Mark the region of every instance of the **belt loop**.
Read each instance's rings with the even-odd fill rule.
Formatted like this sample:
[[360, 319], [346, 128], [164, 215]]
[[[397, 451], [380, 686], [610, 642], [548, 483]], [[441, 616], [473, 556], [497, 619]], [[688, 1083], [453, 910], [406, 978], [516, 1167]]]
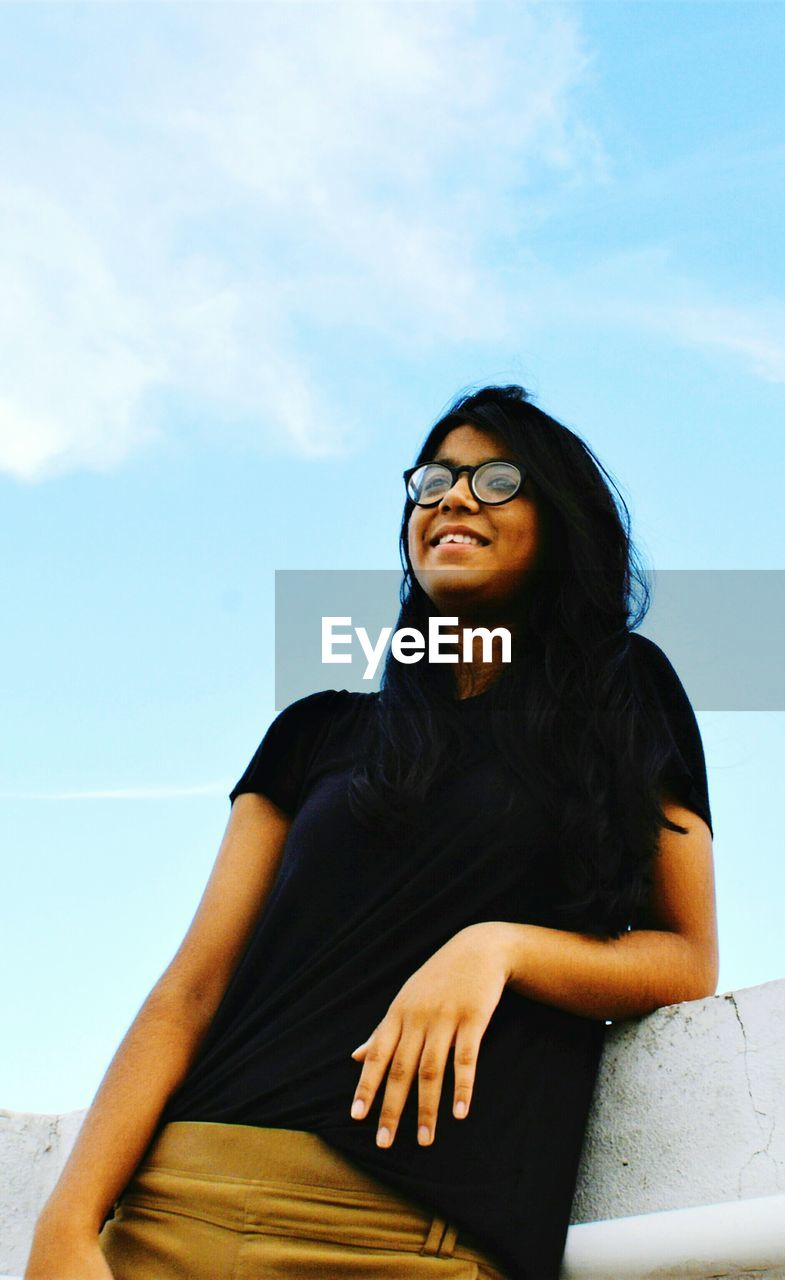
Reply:
[[445, 1220], [437, 1216], [434, 1216], [431, 1223], [424, 1243], [420, 1251], [421, 1255], [438, 1255], [440, 1252], [442, 1240], [447, 1229], [447, 1224]]
[[440, 1251], [441, 1256], [452, 1257], [456, 1244], [458, 1232], [457, 1228], [448, 1222]]

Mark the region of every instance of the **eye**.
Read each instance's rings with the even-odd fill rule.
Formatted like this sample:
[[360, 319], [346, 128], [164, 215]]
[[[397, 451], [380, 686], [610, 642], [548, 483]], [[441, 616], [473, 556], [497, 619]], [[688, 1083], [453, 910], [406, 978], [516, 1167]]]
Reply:
[[412, 474], [408, 487], [409, 495], [413, 501], [435, 503], [440, 497], [451, 486], [451, 476], [447, 469], [437, 464], [424, 464]]
[[511, 477], [499, 475], [491, 478], [485, 482], [486, 487], [500, 494], [504, 494], [513, 492], [516, 486], [516, 482]]
[[488, 500], [499, 501], [512, 497], [518, 490], [522, 482], [522, 475], [520, 469], [514, 463], [500, 462], [493, 462], [478, 470], [475, 483], [479, 494]]

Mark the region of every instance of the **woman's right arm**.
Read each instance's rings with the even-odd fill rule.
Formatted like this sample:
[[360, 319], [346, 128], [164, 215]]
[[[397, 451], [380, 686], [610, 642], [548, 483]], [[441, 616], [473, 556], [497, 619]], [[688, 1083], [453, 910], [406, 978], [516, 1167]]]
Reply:
[[111, 1275], [98, 1245], [98, 1233], [150, 1142], [166, 1102], [184, 1078], [207, 1031], [277, 875], [291, 819], [265, 796], [244, 792], [235, 798], [216, 862], [193, 920], [177, 953], [145, 1001], [114, 1056], [81, 1127], [74, 1146], [55, 1187], [38, 1219], [24, 1280], [100, 1280]]

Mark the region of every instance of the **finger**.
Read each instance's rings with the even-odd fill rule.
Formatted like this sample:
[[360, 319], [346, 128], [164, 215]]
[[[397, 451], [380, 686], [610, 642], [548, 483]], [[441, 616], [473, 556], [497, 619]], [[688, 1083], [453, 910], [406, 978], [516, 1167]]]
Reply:
[[434, 1141], [439, 1103], [442, 1090], [445, 1067], [455, 1033], [454, 1027], [448, 1023], [443, 1026], [432, 1027], [425, 1040], [418, 1069], [418, 1144], [429, 1145]]
[[365, 1041], [352, 1052], [350, 1056], [361, 1061], [365, 1055], [369, 1041]]
[[481, 1040], [485, 1028], [482, 1024], [475, 1022], [463, 1022], [459, 1026], [455, 1041], [454, 1058], [454, 1072], [455, 1082], [453, 1104], [453, 1113], [455, 1117], [461, 1119], [465, 1117], [470, 1107], [473, 1092], [477, 1062]]
[[377, 1145], [384, 1147], [390, 1146], [394, 1140], [402, 1111], [416, 1073], [422, 1050], [424, 1039], [424, 1029], [420, 1031], [413, 1030], [402, 1035], [390, 1064], [379, 1120], [377, 1135]]
[[396, 1049], [400, 1034], [400, 1021], [385, 1018], [364, 1046], [357, 1047], [364, 1050], [364, 1057], [362, 1071], [355, 1092], [351, 1108], [351, 1118], [362, 1119], [367, 1115], [388, 1065]]

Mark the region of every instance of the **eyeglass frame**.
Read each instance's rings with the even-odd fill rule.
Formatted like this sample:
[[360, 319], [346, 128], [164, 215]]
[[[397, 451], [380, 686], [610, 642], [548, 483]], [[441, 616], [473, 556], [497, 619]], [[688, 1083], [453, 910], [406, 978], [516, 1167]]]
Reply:
[[[476, 465], [464, 464], [454, 466], [441, 460], [431, 460], [418, 463], [402, 472], [405, 483], [407, 500], [418, 506], [426, 508], [434, 507], [443, 501], [445, 495], [454, 487], [462, 473], [468, 472], [470, 491], [477, 501], [485, 505], [499, 506], [507, 503], [519, 495], [526, 479], [527, 473], [523, 465], [508, 458], [499, 457], [487, 459]], [[502, 462], [517, 469], [520, 476], [520, 482], [513, 494], [496, 502], [489, 502], [478, 495], [475, 490], [474, 483], [476, 472], [487, 465]], [[450, 488], [439, 498], [432, 502], [424, 503], [415, 501], [409, 492], [409, 481], [415, 472], [426, 466], [439, 466], [450, 472], [452, 480]]]

